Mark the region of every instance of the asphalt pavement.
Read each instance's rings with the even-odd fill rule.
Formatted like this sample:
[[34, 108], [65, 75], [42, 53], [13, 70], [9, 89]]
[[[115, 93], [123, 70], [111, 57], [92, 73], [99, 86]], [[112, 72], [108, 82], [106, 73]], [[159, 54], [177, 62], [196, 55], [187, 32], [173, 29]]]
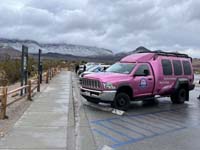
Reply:
[[[190, 101], [183, 104], [172, 104], [169, 98], [159, 98], [152, 102], [136, 102], [132, 103], [131, 107], [123, 116], [119, 116], [111, 112], [112, 110], [109, 105], [102, 104], [96, 105], [87, 102], [84, 98], [79, 95], [79, 90], [75, 91], [78, 98], [80, 102], [79, 131], [80, 136], [78, 142], [82, 150], [110, 150], [114, 149], [119, 150], [184, 150], [196, 150], [200, 149], [200, 145], [199, 141], [200, 137], [200, 102], [197, 98], [200, 93], [200, 89], [198, 86], [196, 89], [190, 92]], [[74, 82], [76, 82], [78, 87], [77, 79], [78, 78], [74, 77]]]

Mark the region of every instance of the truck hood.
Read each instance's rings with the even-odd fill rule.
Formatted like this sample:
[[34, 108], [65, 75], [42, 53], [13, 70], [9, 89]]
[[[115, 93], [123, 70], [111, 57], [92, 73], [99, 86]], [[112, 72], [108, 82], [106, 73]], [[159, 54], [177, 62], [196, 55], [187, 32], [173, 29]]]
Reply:
[[112, 83], [122, 81], [129, 80], [130, 78], [130, 76], [126, 74], [112, 73], [106, 72], [102, 72], [104, 73], [95, 73], [89, 74], [84, 76], [84, 78], [98, 80], [102, 82], [110, 82]]

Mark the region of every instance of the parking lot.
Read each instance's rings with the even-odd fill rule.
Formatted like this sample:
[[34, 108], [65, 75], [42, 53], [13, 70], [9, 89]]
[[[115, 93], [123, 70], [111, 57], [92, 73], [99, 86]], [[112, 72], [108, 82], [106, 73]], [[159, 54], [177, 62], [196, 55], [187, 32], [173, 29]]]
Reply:
[[[169, 98], [160, 98], [156, 99], [155, 103], [148, 103], [136, 102], [132, 104], [130, 109], [122, 116], [120, 116], [111, 113], [111, 108], [107, 105], [102, 104], [96, 105], [91, 104], [86, 102], [86, 101], [83, 97], [79, 96], [79, 100], [81, 100], [80, 111], [80, 135], [79, 139], [80, 145], [83, 149], [104, 149], [103, 147], [106, 145], [112, 149], [125, 150], [135, 149], [146, 150], [152, 149], [153, 150], [158, 150], [162, 149], [166, 150], [170, 149], [171, 150], [186, 150], [190, 149], [195, 150], [200, 149], [199, 138], [200, 140], [200, 102], [197, 98], [200, 93], [200, 88], [196, 87], [190, 94], [190, 101], [183, 104], [172, 104]], [[77, 82], [77, 88], [79, 86]], [[78, 92], [78, 89], [75, 91]]]

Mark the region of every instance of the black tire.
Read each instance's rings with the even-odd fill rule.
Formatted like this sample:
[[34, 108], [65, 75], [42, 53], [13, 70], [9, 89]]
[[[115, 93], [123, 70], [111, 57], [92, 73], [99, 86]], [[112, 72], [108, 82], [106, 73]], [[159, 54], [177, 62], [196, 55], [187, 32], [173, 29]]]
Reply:
[[126, 109], [127, 111], [130, 105], [130, 98], [128, 94], [124, 93], [118, 93], [115, 98], [114, 103], [111, 105], [115, 106], [113, 107], [120, 110], [124, 110], [125, 111]]
[[188, 95], [188, 91], [184, 88], [180, 88], [177, 92], [174, 93], [176, 94], [171, 95], [171, 99], [172, 103], [177, 104], [183, 104], [187, 99]]

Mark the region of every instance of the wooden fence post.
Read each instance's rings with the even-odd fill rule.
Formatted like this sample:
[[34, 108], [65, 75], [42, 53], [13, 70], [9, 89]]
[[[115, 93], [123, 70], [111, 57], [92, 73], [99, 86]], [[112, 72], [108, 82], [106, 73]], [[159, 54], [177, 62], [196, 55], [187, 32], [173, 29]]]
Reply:
[[52, 79], [54, 76], [54, 68], [51, 69]]
[[56, 67], [56, 74], [58, 74], [58, 67]]
[[52, 76], [53, 78], [55, 74], [54, 73], [54, 67], [52, 70]]
[[7, 101], [7, 93], [8, 89], [7, 86], [4, 86], [2, 89], [2, 95], [1, 104], [0, 119], [6, 119], [9, 117], [7, 116], [6, 115]]
[[49, 80], [51, 80], [52, 76], [52, 70], [50, 68], [49, 75]]
[[27, 99], [31, 101], [32, 101], [32, 89], [31, 91], [32, 87], [32, 83], [30, 79], [28, 82], [28, 95]]

